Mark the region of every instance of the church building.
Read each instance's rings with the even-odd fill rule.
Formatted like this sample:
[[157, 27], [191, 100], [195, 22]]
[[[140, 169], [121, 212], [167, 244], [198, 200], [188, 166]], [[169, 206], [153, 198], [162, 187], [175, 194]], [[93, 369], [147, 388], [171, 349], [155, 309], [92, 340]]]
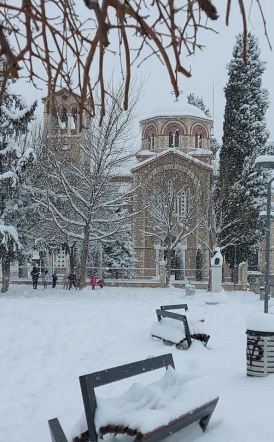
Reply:
[[[172, 108], [157, 111], [148, 116], [140, 122], [142, 136], [140, 149], [136, 155], [137, 163], [131, 170], [132, 184], [136, 191], [133, 198], [133, 210], [136, 214], [133, 218], [133, 243], [137, 265], [140, 269], [140, 276], [153, 275], [154, 268], [156, 277], [158, 273], [160, 263], [165, 257], [166, 246], [168, 239], [168, 235], [172, 235], [171, 242], [179, 239], [172, 253], [173, 257], [171, 265], [178, 279], [189, 278], [203, 279], [208, 277], [210, 236], [210, 215], [212, 174], [213, 174], [211, 145], [212, 121], [198, 108], [189, 104], [182, 104], [178, 101], [174, 103]], [[175, 220], [173, 224], [163, 219], [172, 215]], [[165, 206], [160, 211], [159, 198], [156, 194], [160, 195], [160, 203]], [[182, 240], [179, 234], [183, 231]], [[167, 209], [169, 203], [173, 206]]]
[[[172, 244], [171, 259], [172, 272], [177, 279], [189, 278], [206, 279], [208, 275], [210, 252], [211, 192], [213, 169], [212, 163], [211, 140], [213, 121], [195, 106], [178, 101], [174, 103], [170, 109], [159, 110], [146, 116], [140, 123], [141, 133], [140, 147], [135, 156], [114, 180], [134, 189], [131, 208], [132, 218], [132, 237], [134, 253], [134, 266], [138, 270], [134, 273], [139, 277], [158, 277], [160, 264], [166, 257], [167, 248]], [[50, 109], [45, 104], [44, 125], [44, 135], [47, 147], [53, 150], [57, 150], [65, 161], [84, 161], [80, 154], [79, 145], [81, 141], [81, 133], [79, 129], [79, 111], [77, 105], [77, 98], [64, 89], [56, 93], [54, 101], [54, 108]]]

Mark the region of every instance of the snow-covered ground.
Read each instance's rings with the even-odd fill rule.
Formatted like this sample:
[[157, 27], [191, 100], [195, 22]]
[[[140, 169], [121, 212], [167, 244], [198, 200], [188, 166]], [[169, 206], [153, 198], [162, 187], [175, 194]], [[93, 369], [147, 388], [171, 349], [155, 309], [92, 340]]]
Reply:
[[[177, 371], [188, 380], [194, 379], [218, 392], [220, 399], [207, 431], [203, 433], [197, 424], [189, 427], [173, 436], [169, 441], [200, 442], [274, 442], [274, 374], [261, 378], [246, 377], [246, 317], [251, 313], [261, 312], [264, 304], [253, 293], [239, 292], [220, 295], [220, 303], [213, 305], [206, 304], [207, 293], [201, 291], [192, 297], [185, 297], [184, 290], [172, 288], [167, 289], [109, 288], [68, 292], [61, 289], [34, 290], [25, 286], [14, 286], [6, 296], [0, 296], [0, 440], [12, 442], [32, 441], [49, 442], [50, 436], [47, 424], [48, 419], [58, 416], [65, 430], [69, 430], [82, 413], [83, 408], [78, 377], [84, 374], [166, 353], [172, 352]], [[151, 324], [156, 319], [155, 310], [159, 305], [187, 302], [192, 313], [206, 319], [206, 327], [211, 337], [206, 349], [198, 341], [187, 351], [165, 346], [162, 342], [152, 340], [150, 333]], [[104, 397], [115, 396], [132, 383], [133, 379], [98, 389], [98, 393]], [[158, 370], [147, 375], [137, 376], [136, 381], [145, 383], [159, 379], [165, 370]]]

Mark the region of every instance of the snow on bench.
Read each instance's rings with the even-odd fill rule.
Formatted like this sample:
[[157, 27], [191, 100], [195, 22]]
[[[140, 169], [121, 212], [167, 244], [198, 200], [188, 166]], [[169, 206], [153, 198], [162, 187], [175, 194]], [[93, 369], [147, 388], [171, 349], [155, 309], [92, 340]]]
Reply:
[[[187, 381], [175, 371], [173, 359], [171, 354], [164, 355], [90, 374], [79, 378], [81, 386], [85, 410], [85, 414], [69, 432], [67, 440], [58, 419], [49, 420], [49, 424], [53, 442], [82, 441], [87, 440], [93, 442], [97, 442], [98, 438], [109, 433], [120, 434], [127, 434], [135, 437], [134, 441], [158, 441], [194, 422], [198, 421], [203, 431], [205, 431], [211, 416], [216, 406], [218, 399], [203, 379]], [[158, 369], [165, 367], [166, 371], [161, 379], [144, 386], [138, 383], [134, 383], [119, 397], [104, 399], [95, 396], [94, 389], [100, 386]]]
[[175, 344], [178, 349], [188, 349], [192, 342], [192, 338], [204, 342], [205, 347], [210, 337], [206, 332], [204, 323], [204, 319], [198, 319], [188, 314], [179, 314], [171, 312], [169, 310], [182, 309], [188, 310], [187, 305], [185, 304], [174, 305], [162, 306], [156, 310], [157, 322], [152, 323], [151, 332], [151, 336], [163, 340], [163, 342], [169, 345]]

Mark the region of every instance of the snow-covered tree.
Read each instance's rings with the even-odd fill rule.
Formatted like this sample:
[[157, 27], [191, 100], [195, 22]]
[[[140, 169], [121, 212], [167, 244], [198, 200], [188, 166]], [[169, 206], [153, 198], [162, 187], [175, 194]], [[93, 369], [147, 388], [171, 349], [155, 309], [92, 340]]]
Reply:
[[28, 140], [27, 136], [29, 124], [32, 119], [36, 107], [36, 103], [30, 106], [26, 105], [20, 96], [13, 95], [6, 92], [0, 107], [0, 180], [1, 184], [0, 191], [0, 256], [2, 264], [2, 292], [6, 292], [9, 286], [10, 272], [10, 263], [14, 259], [19, 248], [22, 248], [23, 243], [27, 236], [26, 225], [27, 209], [29, 209], [29, 200], [24, 184], [26, 177], [26, 170], [28, 166], [33, 160], [35, 156], [33, 148], [28, 146]]
[[[105, 117], [101, 125], [98, 115], [93, 118], [88, 129], [84, 131], [78, 147], [80, 152], [78, 162], [65, 160], [52, 151], [45, 149], [43, 155], [47, 155], [41, 161], [47, 183], [45, 188], [45, 179], [41, 181], [42, 185], [38, 190], [40, 205], [47, 209], [56, 227], [64, 237], [78, 242], [80, 250], [80, 261], [78, 267], [81, 285], [85, 287], [89, 246], [91, 242], [103, 242], [113, 237], [124, 229], [129, 216], [119, 209], [129, 203], [131, 196], [130, 192], [120, 192], [121, 184], [115, 179], [123, 162], [127, 161], [132, 154], [125, 150], [132, 136], [131, 126], [134, 107], [137, 97], [133, 98], [130, 109], [126, 112], [122, 112], [122, 90], [110, 96], [105, 111]], [[55, 144], [62, 146], [62, 140], [55, 139]], [[57, 152], [62, 150], [56, 148]]]
[[[163, 174], [156, 176], [150, 184], [146, 183], [146, 190], [148, 201], [146, 209], [148, 222], [144, 235], [151, 236], [158, 240], [165, 249], [166, 273], [166, 283], [169, 284], [171, 275], [172, 265], [176, 266], [176, 253], [174, 253], [178, 245], [182, 242], [190, 235], [194, 235], [204, 223], [204, 217], [199, 215], [199, 189], [189, 185], [178, 187], [178, 180], [175, 176], [176, 172], [170, 171], [169, 175]], [[173, 263], [173, 254], [175, 259]], [[177, 263], [179, 258], [177, 255]]]
[[266, 174], [256, 171], [254, 164], [256, 157], [268, 152], [267, 143], [268, 133], [266, 129], [265, 115], [268, 105], [268, 93], [262, 86], [262, 76], [266, 65], [260, 60], [260, 51], [257, 40], [254, 35], [248, 33], [248, 56], [247, 65], [244, 64], [241, 56], [243, 49], [243, 35], [238, 35], [233, 51], [232, 59], [228, 66], [228, 79], [225, 89], [226, 104], [225, 109], [223, 142], [220, 154], [220, 164], [218, 190], [219, 199], [218, 224], [218, 244], [221, 248], [228, 262], [232, 265], [247, 259], [249, 254], [253, 252], [262, 237], [262, 227], [259, 212], [263, 205], [266, 188]]
[[187, 96], [188, 102], [188, 103], [195, 106], [201, 110], [203, 111], [206, 116], [211, 117], [210, 110], [206, 106], [204, 103], [204, 102], [203, 98], [195, 96], [195, 94], [191, 93]]

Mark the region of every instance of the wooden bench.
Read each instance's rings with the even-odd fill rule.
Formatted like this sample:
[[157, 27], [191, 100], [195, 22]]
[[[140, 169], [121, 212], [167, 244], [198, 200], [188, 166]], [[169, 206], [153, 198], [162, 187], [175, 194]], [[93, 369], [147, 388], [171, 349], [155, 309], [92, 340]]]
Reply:
[[[182, 333], [179, 333], [177, 339], [168, 336], [170, 333], [165, 334], [165, 328], [156, 325], [152, 329], [151, 336], [155, 338], [160, 339], [167, 345], [175, 345], [179, 349], [189, 349], [192, 343], [192, 339], [199, 340], [203, 342], [204, 346], [206, 346], [210, 338], [208, 334], [192, 331], [190, 326], [186, 315], [171, 312], [170, 310], [184, 309], [185, 311], [189, 310], [187, 304], [178, 304], [174, 305], [168, 305], [160, 306], [160, 309], [156, 309], [156, 315], [159, 324], [163, 318], [167, 318], [182, 322], [183, 326]], [[196, 322], [204, 322], [204, 319], [200, 319]]]
[[[150, 432], [144, 434], [134, 429], [117, 425], [107, 425], [99, 429], [98, 435], [95, 424], [95, 414], [97, 405], [95, 393], [95, 388], [118, 381], [162, 368], [166, 368], [170, 367], [175, 368], [172, 354], [167, 354], [160, 356], [151, 358], [85, 375], [79, 378], [82, 394], [88, 431], [79, 437], [73, 440], [84, 441], [97, 442], [99, 438], [108, 433], [123, 434], [127, 434], [131, 436], [135, 436], [134, 441], [139, 442], [144, 441], [155, 442], [173, 434], [194, 422], [198, 422], [203, 431], [205, 431], [216, 406], [218, 401], [218, 397], [196, 408], [191, 410], [177, 418], [170, 421], [167, 425], [163, 425]], [[52, 440], [52, 442], [68, 442], [66, 437], [57, 418], [48, 421]]]

